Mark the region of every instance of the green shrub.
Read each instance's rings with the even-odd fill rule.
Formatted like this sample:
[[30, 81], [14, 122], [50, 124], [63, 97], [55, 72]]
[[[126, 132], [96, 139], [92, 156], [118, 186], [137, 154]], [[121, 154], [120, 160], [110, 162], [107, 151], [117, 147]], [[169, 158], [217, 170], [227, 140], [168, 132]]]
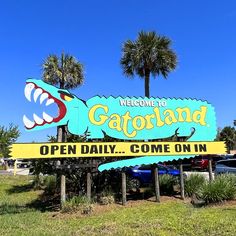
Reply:
[[6, 170], [6, 167], [4, 165], [0, 165], [0, 170]]
[[162, 194], [173, 194], [174, 190], [173, 188], [176, 183], [176, 178], [170, 175], [166, 174], [159, 176], [159, 180], [160, 190]]
[[99, 199], [99, 203], [103, 205], [106, 205], [111, 204], [115, 202], [114, 192], [109, 188], [107, 188], [103, 190], [100, 194]]
[[44, 179], [43, 183], [44, 185], [45, 191], [49, 194], [55, 194], [56, 190], [56, 176], [45, 176]]
[[155, 195], [155, 191], [153, 187], [148, 187], [144, 189], [143, 196], [145, 198], [149, 198], [154, 196]]
[[26, 213], [25, 212], [33, 211], [32, 210], [32, 209], [25, 207], [27, 206], [15, 204], [5, 203], [0, 203], [0, 215], [7, 214]]
[[234, 174], [222, 174], [224, 175], [219, 175], [215, 177], [217, 178], [221, 177], [222, 179], [222, 176], [233, 184], [236, 185], [236, 175]]
[[44, 177], [41, 175], [34, 175], [33, 181], [32, 183], [34, 190], [38, 190], [43, 189], [44, 185]]
[[211, 182], [203, 184], [197, 193], [197, 197], [200, 199], [204, 200], [206, 204], [211, 203], [216, 203], [221, 202], [225, 200], [230, 200], [235, 198], [236, 196], [236, 179], [234, 176], [230, 175], [221, 175], [214, 178], [216, 179]]
[[50, 194], [54, 194], [56, 191], [56, 176], [51, 175], [47, 176], [39, 175], [35, 175], [32, 183], [33, 187], [35, 190], [44, 189], [46, 193]]
[[111, 195], [109, 196], [100, 197], [99, 202], [101, 205], [106, 205], [111, 204], [115, 202], [114, 196]]
[[203, 175], [197, 174], [192, 174], [188, 176], [185, 181], [185, 195], [191, 197], [200, 189], [203, 184], [205, 184], [206, 181]]
[[126, 184], [127, 192], [136, 192], [140, 190], [141, 184], [139, 180], [138, 179], [127, 176], [126, 180]]
[[62, 211], [63, 213], [67, 213], [80, 212], [82, 214], [91, 214], [93, 210], [93, 206], [87, 197], [83, 196], [74, 196], [74, 197], [68, 200], [64, 203], [62, 207]]

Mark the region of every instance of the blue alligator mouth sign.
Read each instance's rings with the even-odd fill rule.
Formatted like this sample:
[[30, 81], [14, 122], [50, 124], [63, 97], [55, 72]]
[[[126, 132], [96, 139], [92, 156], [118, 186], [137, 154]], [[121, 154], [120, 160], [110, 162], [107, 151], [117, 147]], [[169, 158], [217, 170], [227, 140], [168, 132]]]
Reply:
[[25, 96], [30, 102], [33, 96], [35, 102], [39, 97], [40, 103], [45, 101], [47, 106], [53, 103], [57, 103], [59, 111], [57, 117], [51, 117], [44, 111], [41, 118], [35, 114], [32, 121], [24, 115], [23, 120], [27, 130], [38, 130], [61, 125], [67, 125], [70, 133], [78, 135], [89, 133], [91, 139], [96, 139], [103, 138], [105, 133], [110, 136], [118, 139], [131, 140], [158, 139], [169, 137], [176, 133], [176, 129], [183, 136], [188, 136], [192, 129], [196, 130], [189, 140], [194, 141], [213, 141], [216, 135], [216, 122], [214, 109], [210, 104], [205, 101], [188, 99], [155, 98], [129, 97], [104, 97], [96, 96], [91, 98], [86, 102], [78, 98], [66, 90], [59, 89], [40, 80], [28, 79], [25, 89]]
[[39, 99], [41, 103], [45, 102], [46, 107], [53, 103], [57, 104], [58, 108], [58, 115], [54, 118], [45, 112], [40, 116], [34, 114], [32, 121], [24, 115], [23, 120], [25, 127], [28, 131], [38, 130], [63, 125], [67, 125], [69, 133], [77, 135], [89, 134], [89, 138], [94, 139], [103, 139], [105, 134], [119, 140], [161, 140], [173, 137], [173, 141], [178, 141], [178, 137], [184, 137], [184, 141], [214, 141], [217, 131], [215, 112], [213, 106], [205, 101], [190, 99], [132, 97], [111, 97], [96, 96], [91, 98], [85, 102], [68, 91], [60, 89], [46, 83], [41, 80], [30, 79], [26, 81], [25, 92], [25, 96], [30, 102]]

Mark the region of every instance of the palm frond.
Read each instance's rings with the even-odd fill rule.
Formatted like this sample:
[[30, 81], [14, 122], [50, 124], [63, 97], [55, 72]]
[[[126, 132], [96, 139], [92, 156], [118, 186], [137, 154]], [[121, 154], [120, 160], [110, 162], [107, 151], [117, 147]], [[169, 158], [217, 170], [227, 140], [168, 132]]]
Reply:
[[137, 74], [144, 79], [145, 75], [145, 70], [150, 72], [153, 76], [162, 75], [165, 79], [169, 73], [176, 68], [177, 62], [177, 57], [174, 51], [170, 48], [171, 44], [171, 40], [165, 36], [161, 36], [157, 35], [155, 31], [149, 32], [142, 31], [138, 33], [138, 37], [135, 41], [127, 40], [124, 44], [122, 50], [122, 57], [120, 61], [123, 71], [125, 75], [131, 77]]
[[53, 85], [59, 86], [61, 88], [68, 89], [72, 89], [82, 84], [84, 80], [84, 68], [82, 64], [74, 57], [68, 54], [64, 54], [63, 52], [59, 58], [57, 55], [49, 55], [44, 62], [42, 66], [43, 72], [43, 80]]

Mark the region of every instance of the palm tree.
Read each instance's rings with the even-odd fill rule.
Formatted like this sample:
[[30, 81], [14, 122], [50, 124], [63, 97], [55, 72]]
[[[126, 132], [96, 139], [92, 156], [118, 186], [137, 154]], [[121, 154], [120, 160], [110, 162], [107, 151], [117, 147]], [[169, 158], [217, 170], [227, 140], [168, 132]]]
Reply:
[[[177, 57], [173, 50], [170, 48], [171, 40], [166, 37], [157, 35], [155, 32], [147, 32], [141, 31], [138, 35], [138, 39], [134, 41], [128, 40], [124, 43], [123, 48], [123, 54], [120, 62], [123, 69], [124, 74], [129, 77], [133, 77], [135, 73], [145, 80], [145, 96], [149, 98], [150, 96], [150, 75], [156, 76], [161, 75], [166, 78], [169, 73], [176, 68], [177, 62]], [[160, 193], [158, 175], [158, 170], [157, 165], [154, 165], [153, 171], [156, 200], [158, 202], [160, 202]]]
[[84, 80], [84, 76], [83, 65], [74, 57], [68, 54], [66, 54], [62, 53], [60, 58], [56, 55], [49, 55], [44, 62], [42, 68], [43, 66], [43, 79], [44, 81], [53, 85], [59, 86], [59, 88], [64, 89], [72, 89], [77, 87], [82, 84]]
[[[68, 54], [62, 53], [60, 57], [56, 55], [49, 55], [44, 62], [42, 66], [43, 68], [43, 80], [48, 83], [57, 86], [61, 89], [72, 89], [77, 87], [83, 83], [84, 79], [84, 74], [83, 65], [74, 57]], [[57, 142], [66, 142], [67, 132], [66, 126], [58, 126], [57, 131]], [[66, 193], [65, 186], [66, 188], [65, 179], [65, 175], [61, 174], [61, 205], [65, 202], [66, 197]]]
[[[42, 66], [43, 70], [43, 80], [48, 83], [57, 86], [61, 89], [72, 89], [77, 87], [83, 83], [84, 79], [84, 69], [82, 64], [74, 57], [68, 54], [64, 54], [63, 52], [59, 58], [57, 55], [49, 55], [44, 62]], [[64, 126], [59, 126], [57, 132], [57, 139], [60, 143], [61, 142], [66, 140], [66, 127]]]
[[120, 62], [123, 69], [124, 74], [129, 77], [133, 77], [135, 73], [136, 74], [145, 79], [145, 96], [148, 97], [150, 96], [150, 91], [149, 87], [150, 83], [150, 75], [156, 76], [161, 75], [166, 79], [170, 72], [176, 68], [177, 62], [177, 57], [174, 51], [170, 48], [171, 44], [171, 40], [164, 36], [160, 36], [153, 32], [147, 32], [141, 31], [138, 35], [138, 39], [134, 41], [128, 40], [124, 43], [122, 51], [124, 51]]
[[236, 131], [234, 127], [227, 126], [225, 127], [221, 130], [221, 131], [219, 135], [219, 140], [221, 141], [225, 141], [228, 153], [230, 153], [230, 150], [233, 150], [235, 146], [236, 142]]

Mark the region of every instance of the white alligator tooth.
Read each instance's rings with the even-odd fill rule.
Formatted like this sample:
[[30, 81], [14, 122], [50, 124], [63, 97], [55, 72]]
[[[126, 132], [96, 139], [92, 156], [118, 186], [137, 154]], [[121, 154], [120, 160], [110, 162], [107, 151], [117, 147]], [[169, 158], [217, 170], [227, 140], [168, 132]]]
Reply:
[[36, 103], [38, 96], [42, 93], [42, 89], [38, 88], [37, 88], [34, 93], [34, 100]]
[[27, 100], [31, 102], [31, 93], [35, 86], [33, 83], [27, 83], [25, 87], [24, 93], [26, 98], [27, 98]]
[[33, 114], [34, 121], [37, 122], [35, 123], [41, 125], [43, 123], [43, 119], [42, 119], [35, 114]]
[[45, 99], [48, 98], [48, 94], [47, 93], [43, 93], [40, 98], [40, 104], [42, 104]]
[[48, 106], [53, 103], [54, 103], [54, 99], [48, 99], [46, 103], [46, 106]]
[[52, 122], [53, 118], [47, 114], [48, 113], [43, 112], [43, 119], [47, 122], [49, 123]]
[[23, 118], [23, 120], [25, 127], [30, 129], [31, 128], [35, 125], [35, 123], [31, 121], [24, 115]]

